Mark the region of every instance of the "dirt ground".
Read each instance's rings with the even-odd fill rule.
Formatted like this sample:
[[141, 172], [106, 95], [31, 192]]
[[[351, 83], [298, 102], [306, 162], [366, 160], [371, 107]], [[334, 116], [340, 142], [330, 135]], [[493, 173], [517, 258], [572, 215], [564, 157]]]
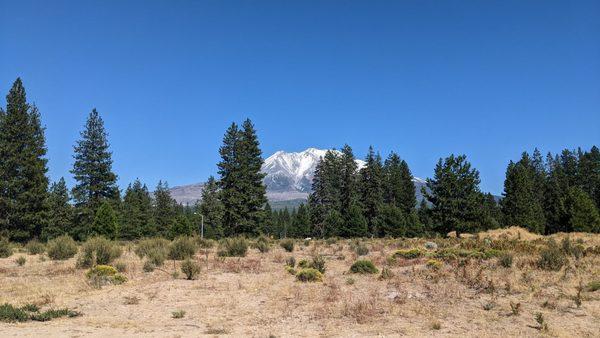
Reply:
[[[87, 337], [127, 336], [184, 337], [212, 336], [291, 337], [337, 336], [350, 337], [395, 336], [521, 337], [544, 336], [573, 337], [600, 337], [600, 291], [584, 291], [580, 308], [574, 301], [578, 285], [600, 280], [600, 255], [591, 252], [577, 260], [573, 257], [560, 271], [550, 272], [539, 269], [535, 263], [540, 253], [515, 250], [513, 267], [500, 267], [497, 258], [445, 261], [439, 271], [427, 267], [428, 258], [388, 260], [397, 248], [424, 248], [425, 239], [397, 240], [363, 240], [370, 252], [362, 258], [371, 259], [378, 268], [389, 267], [395, 276], [382, 280], [378, 275], [358, 275], [349, 273], [349, 267], [358, 257], [349, 241], [341, 240], [329, 244], [325, 241], [297, 242], [294, 252], [285, 252], [277, 243], [265, 254], [251, 248], [244, 258], [216, 258], [217, 247], [199, 250], [195, 258], [203, 268], [197, 280], [186, 280], [182, 274], [174, 276], [172, 271], [179, 271], [179, 262], [166, 261], [164, 266], [150, 273], [142, 272], [143, 262], [133, 252], [131, 243], [125, 246], [123, 256], [116, 261], [126, 263], [127, 283], [94, 288], [85, 276], [87, 269], [75, 269], [75, 258], [65, 261], [52, 261], [39, 255], [31, 255], [21, 252], [0, 260], [0, 303], [19, 305], [30, 303], [46, 308], [66, 307], [81, 312], [81, 316], [44, 322], [0, 323], [0, 336]], [[327, 261], [324, 282], [301, 283], [284, 268], [287, 257], [311, 259], [316, 254], [324, 255]], [[577, 234], [570, 237], [579, 239], [588, 248], [600, 245], [600, 235]], [[460, 245], [461, 239], [434, 240], [440, 247]], [[542, 331], [535, 319], [536, 313], [542, 313], [549, 329]], [[532, 236], [533, 246], [543, 246], [546, 239]], [[26, 264], [20, 267], [15, 261], [20, 256], [26, 256]], [[184, 318], [173, 318], [172, 312], [185, 310]], [[520, 308], [515, 312], [511, 310], [511, 303]], [[501, 234], [494, 234], [494, 240], [501, 240]], [[564, 235], [554, 235], [559, 241]]]

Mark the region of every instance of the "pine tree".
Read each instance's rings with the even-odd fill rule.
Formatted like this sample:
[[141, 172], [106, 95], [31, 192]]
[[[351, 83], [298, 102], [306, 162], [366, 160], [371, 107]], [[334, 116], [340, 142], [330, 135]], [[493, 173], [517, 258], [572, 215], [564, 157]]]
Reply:
[[105, 199], [97, 210], [91, 229], [90, 234], [92, 236], [96, 235], [103, 236], [110, 239], [117, 239], [119, 236], [119, 227], [118, 218], [110, 203]]
[[41, 125], [40, 115], [36, 107], [27, 103], [25, 90], [19, 77], [14, 83], [7, 96], [7, 108], [0, 115], [0, 234], [7, 235], [11, 240], [24, 241], [40, 235], [47, 222], [48, 214], [47, 198], [48, 180], [46, 176], [47, 168], [46, 151], [44, 129]]
[[502, 202], [502, 209], [504, 217], [504, 224], [507, 226], [522, 226], [535, 233], [544, 233], [545, 220], [542, 206], [538, 198], [538, 192], [535, 190], [537, 185], [536, 178], [536, 171], [527, 153], [524, 152], [520, 161], [516, 163], [510, 162], [507, 169]]
[[423, 194], [432, 205], [431, 214], [434, 225], [436, 231], [444, 233], [451, 231], [464, 232], [471, 232], [477, 229], [478, 225], [477, 222], [480, 218], [480, 210], [481, 194], [479, 188], [479, 172], [475, 169], [471, 169], [471, 164], [466, 160], [466, 156], [462, 155], [458, 156], [451, 155], [444, 160], [440, 159], [436, 165], [433, 179], [427, 179], [427, 187], [430, 191], [423, 190]]
[[119, 234], [121, 239], [128, 240], [133, 240], [142, 237], [152, 237], [156, 235], [156, 229], [152, 215], [152, 200], [149, 191], [137, 178], [132, 185], [131, 183], [126, 190], [123, 201], [123, 219], [121, 229]]
[[189, 218], [183, 215], [178, 215], [175, 219], [169, 231], [169, 238], [173, 239], [180, 236], [192, 236], [196, 230]]
[[581, 187], [595, 202], [597, 208], [600, 209], [600, 150], [594, 145], [589, 152], [585, 152], [581, 157], [579, 161], [579, 169], [581, 181]]
[[340, 184], [340, 214], [344, 221], [344, 224], [341, 229], [337, 231], [339, 236], [346, 237], [355, 237], [366, 236], [369, 230], [367, 221], [362, 212], [362, 207], [360, 201], [360, 195], [358, 190], [357, 165], [351, 147], [346, 144], [342, 149], [340, 164], [340, 175], [341, 179]]
[[224, 234], [223, 229], [223, 219], [224, 209], [219, 197], [218, 184], [212, 175], [210, 176], [203, 188], [201, 200], [198, 206], [198, 211], [204, 217], [205, 233], [205, 237], [216, 239], [222, 238]]
[[[332, 229], [332, 224], [337, 223], [337, 218], [340, 214], [341, 204], [341, 158], [336, 151], [327, 151], [325, 155], [316, 166], [312, 184], [312, 192], [309, 196], [308, 203], [310, 211], [310, 216], [313, 227], [312, 236], [319, 237], [329, 236], [338, 229]], [[330, 213], [335, 210], [334, 214]]]
[[89, 226], [101, 205], [106, 201], [113, 203], [113, 211], [120, 201], [119, 190], [117, 184], [117, 177], [112, 170], [112, 154], [109, 150], [109, 146], [103, 120], [94, 108], [88, 118], [80, 139], [74, 148], [74, 156], [75, 162], [71, 171], [77, 183], [72, 191], [76, 209], [77, 237], [84, 239], [90, 234]]
[[292, 224], [289, 231], [289, 237], [302, 238], [309, 237], [311, 234], [310, 222], [310, 218], [309, 214], [308, 207], [301, 203], [300, 205], [292, 218]]
[[427, 232], [432, 230], [433, 226], [431, 216], [431, 211], [427, 203], [425, 198], [420, 201], [419, 207], [417, 211], [418, 218], [420, 223], [422, 226], [424, 232]]
[[377, 219], [379, 223], [379, 227], [381, 230], [381, 235], [387, 237], [401, 237], [406, 235], [406, 220], [405, 213], [397, 206], [393, 204], [384, 204], [381, 208]]
[[599, 212], [593, 201], [585, 191], [578, 187], [571, 187], [565, 202], [565, 206], [568, 214], [568, 231], [583, 232], [592, 232], [596, 233], [600, 232], [600, 217]]
[[267, 202], [266, 195], [266, 189], [263, 183], [264, 174], [260, 172], [263, 161], [256, 132], [250, 120], [246, 120], [241, 131], [234, 122], [227, 130], [223, 140], [223, 144], [220, 149], [221, 160], [218, 165], [220, 177], [219, 184], [221, 191], [221, 198], [224, 208], [223, 223], [224, 231], [227, 236], [240, 234], [257, 235], [261, 224], [265, 219], [266, 213], [264, 209]]
[[173, 224], [176, 216], [175, 203], [170, 193], [167, 182], [159, 181], [154, 193], [154, 223], [156, 227], [156, 234], [163, 237], [169, 237], [169, 230]]
[[48, 200], [49, 213], [48, 216], [48, 225], [42, 229], [41, 239], [45, 241], [67, 234], [71, 234], [73, 223], [73, 208], [70, 203], [70, 196], [64, 178], [61, 177], [59, 181], [52, 184], [50, 188]]
[[375, 154], [372, 146], [371, 146], [365, 161], [366, 162], [365, 166], [360, 171], [360, 197], [363, 208], [363, 212], [368, 224], [369, 232], [374, 236], [379, 236], [381, 231], [377, 228], [376, 219], [383, 202], [383, 170], [380, 156]]
[[546, 228], [545, 233], [550, 234], [558, 232], [564, 232], [568, 231], [569, 216], [565, 204], [569, 188], [569, 181], [558, 156], [554, 157], [549, 152], [547, 159], [548, 176], [544, 191], [544, 200], [543, 205], [546, 222]]
[[415, 187], [413, 181], [413, 177], [407, 163], [396, 154], [392, 152], [385, 162], [384, 168], [385, 184], [384, 197], [385, 203], [393, 205], [400, 208], [403, 213], [407, 215], [415, 211], [416, 197]]

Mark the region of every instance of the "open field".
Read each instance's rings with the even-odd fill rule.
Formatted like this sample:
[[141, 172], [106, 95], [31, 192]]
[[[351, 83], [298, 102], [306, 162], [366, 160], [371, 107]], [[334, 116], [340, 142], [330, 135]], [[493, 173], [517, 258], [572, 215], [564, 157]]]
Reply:
[[[82, 314], [72, 318], [65, 317], [43, 322], [0, 323], [1, 336], [157, 336], [166, 337], [229, 336], [281, 337], [286, 336], [498, 336], [600, 337], [600, 290], [594, 290], [593, 282], [600, 283], [600, 235], [570, 234], [571, 246], [564, 249], [562, 241], [566, 234], [552, 235], [568, 261], [556, 271], [542, 269], [539, 264], [540, 252], [547, 247], [548, 238], [524, 233], [518, 236], [513, 228], [514, 239], [507, 238], [508, 229], [465, 239], [433, 239], [438, 248], [425, 248], [426, 239], [377, 239], [343, 240], [296, 241], [294, 252], [287, 252], [275, 240], [266, 254], [250, 246], [246, 257], [217, 257], [218, 247], [199, 249], [193, 259], [202, 267], [195, 280], [187, 280], [180, 270], [181, 261], [166, 260], [163, 265], [151, 272], [143, 272], [144, 260], [135, 255], [135, 243], [122, 243], [123, 255], [113, 262], [128, 279], [124, 284], [99, 286], [89, 281], [85, 269], [76, 267], [76, 257], [63, 261], [52, 261], [43, 254], [29, 255], [23, 250], [0, 260], [0, 304], [8, 303], [18, 306], [34, 304], [43, 309], [67, 307]], [[298, 264], [303, 258], [310, 262], [317, 254], [325, 257], [326, 270], [322, 282], [300, 282], [285, 267], [287, 258], [293, 256]], [[377, 274], [355, 274], [348, 271], [356, 259], [370, 259], [378, 269]], [[414, 252], [402, 251], [394, 256], [397, 249], [419, 248]], [[23, 266], [15, 262], [20, 255], [27, 259]]]

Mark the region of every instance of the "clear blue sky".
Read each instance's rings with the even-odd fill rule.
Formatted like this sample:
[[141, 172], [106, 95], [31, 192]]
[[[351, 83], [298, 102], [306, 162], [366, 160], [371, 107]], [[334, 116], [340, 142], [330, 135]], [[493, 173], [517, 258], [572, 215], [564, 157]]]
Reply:
[[329, 148], [349, 143], [361, 158], [371, 143], [384, 155], [393, 149], [406, 159], [417, 177], [431, 177], [436, 160], [451, 153], [465, 153], [481, 174], [483, 190], [500, 194], [507, 162], [537, 145], [544, 152], [600, 144], [600, 1], [159, 1], [28, 1], [0, 0], [0, 93], [5, 96], [16, 77], [22, 77], [30, 100], [39, 106], [45, 126], [51, 179], [65, 176], [71, 184], [72, 148], [90, 110], [96, 107], [105, 120], [114, 156], [114, 166], [122, 187], [137, 177], [151, 186], [165, 178], [171, 186], [201, 181], [215, 172], [222, 135], [230, 122], [250, 117], [256, 124], [265, 157], [278, 150], [297, 151], [310, 147]]

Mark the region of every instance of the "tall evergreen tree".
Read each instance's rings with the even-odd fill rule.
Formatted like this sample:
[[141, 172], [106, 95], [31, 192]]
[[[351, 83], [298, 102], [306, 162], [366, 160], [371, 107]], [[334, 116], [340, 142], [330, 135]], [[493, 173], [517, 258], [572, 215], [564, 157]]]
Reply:
[[600, 217], [599, 212], [593, 201], [585, 191], [578, 187], [571, 187], [565, 202], [565, 206], [568, 214], [568, 231], [583, 232], [592, 232], [596, 233], [600, 232]]
[[393, 205], [401, 209], [402, 212], [407, 215], [415, 211], [416, 201], [416, 193], [412, 174], [406, 161], [400, 159], [400, 158], [397, 154], [392, 152], [386, 160], [383, 170], [385, 179], [384, 199], [386, 203]]
[[569, 181], [558, 156], [553, 157], [550, 153], [547, 156], [546, 166], [548, 171], [548, 176], [544, 191], [544, 198], [543, 205], [546, 222], [546, 228], [545, 233], [548, 234], [559, 232], [564, 232], [568, 231], [569, 216], [565, 204], [569, 188]]
[[503, 195], [505, 197], [501, 200], [505, 226], [522, 226], [535, 233], [544, 233], [545, 219], [541, 203], [538, 198], [538, 192], [535, 190], [538, 183], [536, 180], [536, 171], [528, 154], [524, 152], [520, 161], [516, 163], [510, 162], [507, 169]]
[[308, 202], [310, 213], [311, 222], [313, 226], [312, 236], [319, 237], [330, 236], [337, 231], [338, 217], [340, 217], [341, 201], [341, 158], [336, 151], [329, 150], [316, 166], [312, 184], [312, 192], [309, 196]]
[[89, 226], [94, 218], [99, 207], [106, 201], [113, 203], [113, 213], [119, 202], [119, 190], [117, 184], [117, 175], [112, 172], [112, 154], [109, 150], [109, 145], [103, 121], [96, 109], [93, 109], [88, 118], [84, 129], [81, 133], [81, 138], [74, 147], [74, 165], [71, 171], [77, 183], [72, 191], [76, 209], [77, 237], [86, 238], [90, 233]]
[[308, 207], [303, 204], [301, 204], [296, 211], [292, 220], [292, 224], [289, 231], [289, 236], [297, 238], [303, 238], [311, 236], [310, 218], [309, 213]]
[[479, 189], [479, 173], [476, 169], [472, 169], [470, 163], [466, 160], [466, 156], [462, 155], [458, 156], [451, 155], [444, 160], [440, 159], [436, 165], [433, 179], [428, 179], [426, 184], [430, 192], [424, 189], [422, 191], [425, 197], [432, 205], [431, 214], [434, 225], [436, 231], [444, 233], [451, 231], [457, 231], [457, 233], [474, 231], [478, 229], [477, 223], [480, 219], [481, 204], [481, 193]]
[[579, 160], [579, 170], [581, 181], [581, 187], [595, 202], [597, 208], [600, 209], [600, 151], [597, 146], [593, 146], [590, 151], [583, 154]]
[[132, 185], [131, 183], [126, 190], [123, 200], [123, 217], [122, 224], [119, 235], [121, 239], [130, 240], [137, 239], [141, 237], [152, 237], [156, 235], [156, 229], [152, 215], [152, 200], [149, 192], [145, 184], [143, 185], [137, 178]]
[[201, 201], [198, 206], [198, 210], [204, 218], [205, 232], [205, 237], [216, 239], [222, 238], [224, 234], [223, 229], [223, 220], [224, 208], [219, 198], [218, 183], [211, 175], [203, 188]]
[[154, 193], [154, 223], [156, 227], [156, 234], [163, 237], [169, 237], [169, 230], [173, 224], [176, 217], [175, 202], [171, 196], [167, 182], [159, 181]]
[[61, 177], [59, 181], [52, 184], [49, 191], [48, 204], [49, 210], [47, 226], [42, 229], [41, 238], [43, 240], [49, 240], [66, 234], [70, 234], [72, 230], [73, 220], [73, 208], [70, 202], [70, 196], [64, 178]]
[[340, 174], [341, 178], [340, 185], [340, 213], [344, 221], [344, 225], [337, 233], [343, 237], [357, 237], [366, 236], [368, 232], [368, 223], [362, 212], [362, 207], [360, 201], [360, 195], [358, 190], [357, 167], [356, 161], [354, 155], [350, 146], [346, 144], [342, 149], [341, 154]]
[[226, 235], [248, 234], [253, 235], [258, 234], [260, 225], [266, 217], [265, 206], [267, 202], [266, 195], [266, 189], [263, 183], [264, 174], [260, 172], [263, 161], [258, 139], [254, 127], [250, 120], [245, 120], [241, 130], [233, 122], [226, 132], [220, 150], [221, 160], [218, 165], [220, 177], [219, 184], [221, 191], [221, 200], [224, 206], [223, 225]]
[[97, 208], [96, 214], [91, 227], [89, 235], [94, 236], [102, 236], [111, 239], [116, 239], [119, 237], [119, 233], [120, 227], [117, 215], [108, 200], [104, 200], [98, 209]]
[[380, 156], [374, 152], [373, 147], [370, 145], [366, 160], [366, 164], [360, 171], [360, 197], [363, 208], [363, 212], [368, 224], [369, 232], [374, 236], [379, 236], [381, 231], [377, 228], [377, 224], [376, 220], [383, 202], [383, 170]]
[[41, 125], [40, 117], [37, 107], [27, 104], [25, 89], [19, 77], [14, 83], [7, 96], [7, 108], [0, 115], [0, 234], [7, 235], [11, 240], [24, 241], [40, 235], [47, 222], [48, 213], [47, 198], [48, 180], [46, 176], [47, 168], [46, 151], [44, 129]]

